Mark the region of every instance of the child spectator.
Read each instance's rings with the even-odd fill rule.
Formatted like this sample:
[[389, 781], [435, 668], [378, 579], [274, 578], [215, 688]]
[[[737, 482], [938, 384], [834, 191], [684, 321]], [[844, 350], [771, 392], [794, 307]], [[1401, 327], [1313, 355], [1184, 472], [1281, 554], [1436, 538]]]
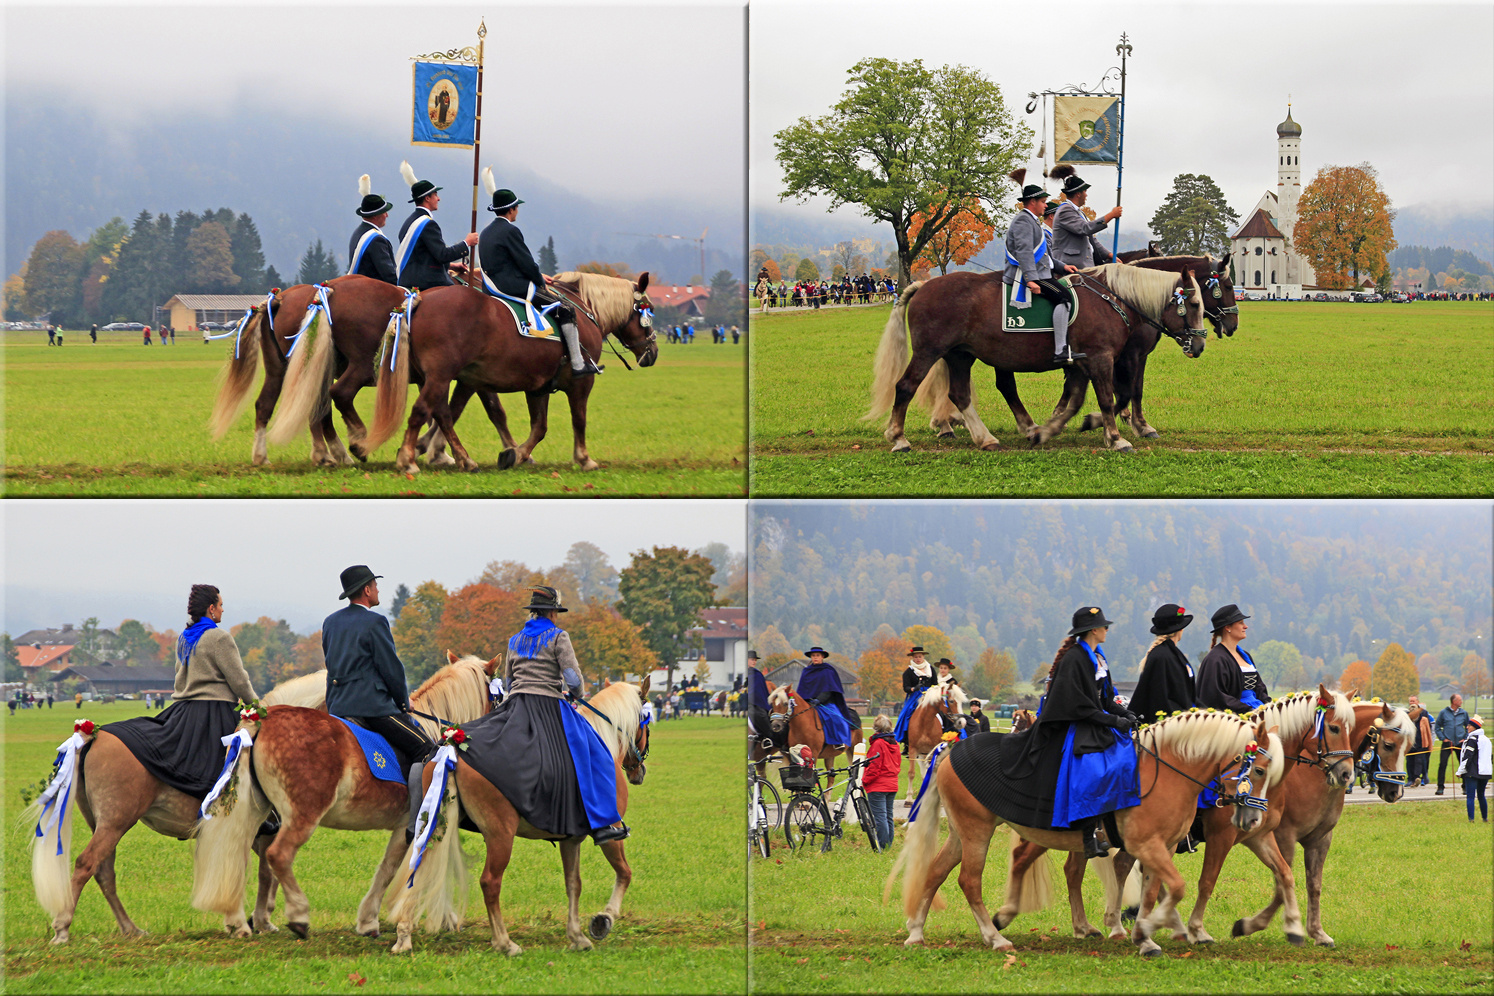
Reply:
[[867, 746], [868, 764], [863, 774], [862, 784], [868, 796], [880, 846], [884, 851], [891, 845], [893, 838], [892, 807], [898, 788], [901, 757], [899, 746], [892, 736], [893, 723], [886, 715], [878, 715], [873, 722], [873, 735]]

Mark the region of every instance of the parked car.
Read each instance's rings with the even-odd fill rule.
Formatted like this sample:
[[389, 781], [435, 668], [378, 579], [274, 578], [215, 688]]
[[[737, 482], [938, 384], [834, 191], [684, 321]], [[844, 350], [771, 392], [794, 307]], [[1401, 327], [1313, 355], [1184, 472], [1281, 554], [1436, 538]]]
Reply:
[[139, 332], [143, 331], [145, 327], [142, 323], [132, 322], [115, 322], [102, 326], [100, 331], [122, 331]]

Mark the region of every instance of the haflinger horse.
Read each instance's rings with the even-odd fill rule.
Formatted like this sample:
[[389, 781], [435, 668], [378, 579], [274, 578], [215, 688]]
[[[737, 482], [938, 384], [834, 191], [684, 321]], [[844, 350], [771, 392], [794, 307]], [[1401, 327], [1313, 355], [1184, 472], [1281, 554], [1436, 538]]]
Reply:
[[[355, 930], [366, 936], [378, 936], [381, 900], [407, 852], [405, 838], [410, 796], [405, 782], [375, 779], [360, 744], [346, 726], [323, 709], [270, 705], [252, 735], [253, 746], [238, 753], [233, 778], [198, 826], [192, 905], [204, 911], [224, 913], [229, 933], [244, 938], [252, 933], [244, 913], [245, 875], [253, 833], [272, 807], [279, 813], [283, 824], [263, 856], [276, 880], [285, 890], [288, 928], [302, 939], [309, 935], [310, 902], [293, 874], [295, 856], [319, 826], [348, 830], [382, 830], [390, 834], [382, 860], [358, 909]], [[470, 722], [490, 709], [489, 680], [502, 659], [459, 658], [448, 650], [448, 663], [410, 695], [413, 717], [434, 740], [439, 724], [417, 713], [440, 716], [441, 725]], [[264, 876], [252, 928], [269, 930]]]
[[[79, 898], [90, 877], [98, 883], [123, 935], [132, 937], [146, 934], [128, 917], [116, 890], [115, 857], [119, 839], [138, 822], [165, 836], [185, 840], [193, 835], [201, 801], [155, 779], [121, 741], [105, 729], [88, 735], [76, 734], [83, 742], [75, 763], [73, 783], [63, 796], [60, 812], [55, 815], [55, 831], [33, 837], [32, 878], [38, 903], [52, 918], [53, 944], [67, 943]], [[94, 834], [69, 870], [73, 801]], [[42, 815], [45, 798], [38, 798], [21, 816], [28, 824]], [[274, 691], [291, 702], [305, 697], [304, 688], [286, 689], [283, 685]], [[263, 815], [245, 828], [250, 841], [261, 824]], [[243, 883], [241, 874], [238, 893], [242, 905]]]
[[[1139, 917], [1132, 937], [1142, 955], [1153, 958], [1162, 952], [1151, 935], [1171, 921], [1173, 906], [1183, 898], [1185, 883], [1172, 861], [1173, 849], [1191, 825], [1200, 788], [1218, 779], [1225, 785], [1222, 793], [1235, 810], [1232, 818], [1241, 830], [1252, 829], [1261, 821], [1272, 780], [1280, 778], [1282, 749], [1279, 737], [1262, 723], [1251, 723], [1232, 714], [1194, 710], [1145, 727], [1135, 734], [1141, 785], [1140, 804], [1117, 811], [1114, 818], [1126, 849], [1142, 864], [1146, 889], [1158, 878], [1168, 889], [1166, 897], [1149, 916]], [[1083, 851], [1082, 832], [1024, 827], [1002, 819], [975, 798], [940, 751], [899, 854], [884, 888], [884, 901], [900, 875], [903, 879], [902, 895], [910, 946], [923, 943], [925, 920], [938, 899], [938, 889], [956, 865], [963, 864], [958, 880], [979, 926], [984, 943], [999, 951], [1013, 948], [988, 913], [981, 891], [982, 877], [995, 828], [1005, 821], [1020, 839], [1057, 850]], [[1047, 866], [1030, 864], [1023, 874], [1008, 877], [1006, 904], [1001, 908], [999, 926], [1006, 926], [1016, 914], [1045, 904], [1050, 894], [1026, 880], [1035, 875], [1046, 878]], [[941, 809], [947, 812], [951, 832], [942, 849], [937, 848]], [[1111, 895], [1109, 902], [1118, 906], [1120, 895]]]
[[[418, 371], [425, 381], [411, 412], [396, 462], [396, 470], [413, 474], [417, 433], [433, 417], [461, 470], [478, 469], [453, 430], [458, 413], [446, 402], [450, 384], [480, 392], [525, 392], [530, 416], [530, 436], [516, 448], [507, 439], [498, 464], [502, 470], [527, 461], [546, 433], [551, 389], [567, 393], [574, 436], [573, 459], [584, 471], [598, 468], [586, 449], [587, 402], [597, 377], [573, 374], [558, 332], [543, 339], [521, 336], [510, 308], [499, 300], [466, 287], [443, 287], [424, 292], [402, 342], [392, 329], [386, 340], [369, 445], [375, 448], [393, 435], [406, 412], [410, 379]], [[605, 338], [613, 334], [633, 353], [642, 367], [652, 366], [658, 355], [657, 339], [651, 328], [651, 304], [646, 294], [649, 278], [647, 271], [634, 282], [604, 275], [570, 272], [556, 275], [557, 290], [579, 304], [575, 309], [582, 348], [595, 360], [600, 359]]]
[[833, 785], [835, 780], [833, 770], [836, 757], [843, 754], [847, 765], [852, 762], [855, 746], [863, 742], [864, 737], [859, 716], [851, 724], [851, 744], [840, 745], [826, 744], [822, 723], [816, 708], [788, 686], [771, 686], [768, 701], [771, 738], [777, 746], [774, 751], [768, 752], [755, 744], [752, 749], [751, 761], [762, 762], [772, 753], [785, 753], [790, 746], [801, 744], [809, 747], [813, 758], [823, 761], [827, 774], [827, 785]]
[[921, 776], [928, 757], [945, 738], [944, 717], [949, 717], [956, 730], [966, 729], [964, 709], [968, 699], [963, 690], [951, 682], [932, 686], [924, 691], [909, 720], [907, 731], [908, 754], [911, 761], [906, 799], [911, 803], [921, 781]]
[[932, 409], [931, 422], [940, 427], [940, 435], [953, 436], [947, 422], [957, 413], [979, 448], [990, 451], [1001, 444], [980, 419], [969, 372], [977, 359], [995, 368], [997, 385], [1012, 411], [1019, 429], [1035, 446], [1056, 436], [1081, 404], [1087, 384], [1093, 383], [1110, 448], [1125, 452], [1133, 447], [1115, 430], [1116, 393], [1129, 394], [1130, 378], [1117, 378], [1115, 369], [1134, 370], [1140, 354], [1154, 346], [1157, 331], [1176, 339], [1190, 358], [1201, 355], [1206, 339], [1203, 323], [1203, 293], [1191, 275], [1150, 271], [1124, 264], [1111, 264], [1085, 271], [1075, 282], [1081, 306], [1079, 316], [1069, 327], [1069, 344], [1088, 356], [1066, 371], [1064, 396], [1051, 418], [1041, 426], [1034, 423], [1017, 394], [1014, 373], [1055, 370], [1051, 335], [1005, 331], [999, 324], [1005, 287], [1000, 274], [953, 273], [909, 285], [895, 304], [874, 358], [871, 407], [863, 419], [888, 418], [884, 434], [896, 453], [912, 449], [903, 431], [910, 401]]
[[[467, 887], [462, 851], [455, 832], [459, 815], [465, 813], [480, 830], [487, 848], [480, 883], [493, 932], [492, 947], [512, 957], [523, 950], [510, 939], [501, 911], [501, 887], [516, 837], [558, 842], [568, 902], [566, 933], [572, 950], [590, 950], [594, 945], [580, 926], [580, 848], [586, 837], [559, 837], [529, 825], [492, 783], [457, 755], [454, 773], [446, 782], [427, 850], [415, 871], [391, 906], [391, 917], [397, 921], [397, 939], [391, 952], [403, 954], [412, 950], [412, 931], [423, 915], [430, 931], [461, 924]], [[616, 682], [598, 691], [580, 711], [612, 751], [617, 769], [617, 808], [620, 815], [627, 813], [628, 785], [643, 783], [649, 724], [641, 722], [648, 682], [641, 686]], [[622, 857], [622, 841], [603, 846], [617, 872], [617, 882], [607, 908], [592, 918], [589, 931], [596, 940], [605, 937], [618, 915], [631, 873]], [[425, 768], [425, 789], [429, 789], [437, 764]]]

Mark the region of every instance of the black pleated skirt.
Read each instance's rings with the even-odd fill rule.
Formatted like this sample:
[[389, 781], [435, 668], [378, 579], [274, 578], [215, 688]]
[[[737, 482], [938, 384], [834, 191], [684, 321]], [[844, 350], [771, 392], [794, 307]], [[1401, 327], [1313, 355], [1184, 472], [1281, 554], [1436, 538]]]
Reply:
[[234, 703], [205, 700], [177, 701], [158, 714], [140, 716], [101, 727], [120, 739], [144, 767], [157, 779], [199, 800], [206, 795], [221, 773], [226, 749], [220, 739], [233, 733], [238, 724], [238, 715]]
[[519, 693], [510, 695], [491, 712], [461, 728], [468, 734], [468, 750], [459, 752], [461, 758], [491, 782], [514, 807], [518, 814], [535, 828], [558, 835], [582, 836], [591, 830], [584, 808], [556, 697]]
[[1050, 737], [1036, 738], [1037, 726], [1019, 733], [980, 733], [950, 746], [948, 760], [962, 783], [981, 804], [1002, 818], [1026, 827], [1041, 829], [1065, 829], [1052, 827], [1055, 790], [1062, 757], [1062, 738], [1049, 743]]

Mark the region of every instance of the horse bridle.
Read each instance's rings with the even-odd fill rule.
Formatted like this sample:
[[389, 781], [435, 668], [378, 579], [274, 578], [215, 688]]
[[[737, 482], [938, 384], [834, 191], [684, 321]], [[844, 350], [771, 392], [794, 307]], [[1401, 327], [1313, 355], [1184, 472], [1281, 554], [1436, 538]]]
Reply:
[[[1204, 309], [1204, 316], [1216, 325], [1214, 329], [1217, 338], [1222, 338], [1225, 334], [1223, 330], [1224, 316], [1231, 314], [1238, 316], [1239, 312], [1238, 304], [1231, 306], [1218, 305], [1212, 313], [1205, 302]], [[1211, 296], [1216, 300], [1222, 299], [1222, 291], [1218, 273], [1212, 272], [1206, 283], [1211, 292]]]
[[[640, 306], [640, 302], [645, 299], [645, 295], [635, 289], [633, 293], [633, 312], [639, 316], [640, 326], [648, 331], [649, 335], [645, 341], [645, 346], [652, 345], [657, 342], [657, 335], [652, 326], [652, 308]], [[628, 370], [633, 370], [623, 353], [618, 350], [616, 344], [611, 341], [612, 331], [607, 329], [603, 334], [603, 340]]]
[[[1302, 741], [1298, 741], [1297, 752], [1293, 755], [1287, 756], [1285, 760], [1293, 763], [1310, 765], [1323, 771], [1326, 780], [1329, 776], [1329, 772], [1333, 765], [1343, 758], [1352, 758], [1356, 753], [1351, 749], [1329, 751], [1325, 749], [1325, 729], [1316, 724], [1312, 732], [1317, 741], [1317, 751], [1315, 759], [1302, 756]], [[1319, 703], [1317, 707], [1326, 722], [1325, 713], [1326, 707]], [[1302, 740], [1305, 740], [1308, 734], [1304, 733]]]
[[[1250, 794], [1253, 785], [1249, 777], [1249, 770], [1256, 758], [1264, 758], [1268, 763], [1273, 757], [1264, 747], [1256, 745], [1254, 749], [1243, 751], [1226, 764], [1215, 777], [1207, 783], [1201, 782], [1161, 758], [1159, 753], [1138, 738], [1136, 742], [1137, 752], [1151, 755], [1157, 765], [1165, 766], [1199, 787], [1201, 791], [1213, 789], [1219, 794], [1214, 804], [1216, 808], [1234, 805], [1264, 811], [1268, 808], [1269, 803]], [[1241, 767], [1234, 777], [1235, 795], [1229, 795], [1224, 780], [1225, 774], [1235, 763], [1240, 763]], [[1145, 799], [1156, 786], [1160, 770], [1154, 766], [1155, 773], [1152, 787], [1139, 798]]]
[[[1099, 282], [1089, 275], [1078, 272], [1067, 274], [1071, 281], [1076, 281], [1082, 287], [1104, 300], [1122, 319], [1129, 329], [1132, 324], [1127, 310], [1134, 312], [1141, 321], [1177, 342], [1186, 352], [1190, 351], [1191, 339], [1194, 335], [1206, 338], [1208, 330], [1201, 327], [1197, 329], [1190, 328], [1174, 333], [1158, 322], [1139, 312], [1128, 308], [1109, 294]], [[1201, 313], [1207, 318], [1207, 309], [1200, 298]], [[1181, 300], [1181, 291], [1175, 288], [1174, 295]]]
[[[1408, 780], [1407, 772], [1389, 772], [1381, 769], [1378, 749], [1383, 737], [1384, 727], [1378, 723], [1371, 727], [1365, 736], [1366, 746], [1360, 760], [1360, 766], [1372, 781], [1405, 786]], [[1397, 730], [1404, 737], [1404, 731]]]
[[[633, 758], [641, 765], [648, 755], [652, 737], [646, 737], [643, 749], [638, 751], [635, 740], [626, 740], [626, 746], [629, 757]], [[612, 719], [584, 699], [577, 698], [575, 701], [600, 717], [622, 736], [623, 731]], [[643, 730], [649, 726], [649, 716], [644, 712], [640, 717], [639, 730]]]

